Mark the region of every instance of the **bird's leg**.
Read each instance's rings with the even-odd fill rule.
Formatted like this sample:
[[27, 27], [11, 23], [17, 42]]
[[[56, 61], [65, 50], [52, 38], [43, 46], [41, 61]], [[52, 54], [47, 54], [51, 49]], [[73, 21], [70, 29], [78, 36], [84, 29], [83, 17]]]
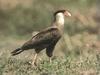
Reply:
[[34, 56], [32, 64], [34, 67], [36, 62], [37, 56], [37, 52]]
[[49, 57], [49, 62], [52, 63], [52, 59], [53, 58]]

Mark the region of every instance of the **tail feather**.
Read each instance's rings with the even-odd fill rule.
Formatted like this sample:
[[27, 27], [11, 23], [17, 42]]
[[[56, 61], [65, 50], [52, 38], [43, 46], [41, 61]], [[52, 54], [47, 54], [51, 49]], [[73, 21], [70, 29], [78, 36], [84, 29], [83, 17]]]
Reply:
[[15, 50], [11, 52], [12, 56], [16, 55], [24, 51], [20, 48], [19, 48], [15, 49]]

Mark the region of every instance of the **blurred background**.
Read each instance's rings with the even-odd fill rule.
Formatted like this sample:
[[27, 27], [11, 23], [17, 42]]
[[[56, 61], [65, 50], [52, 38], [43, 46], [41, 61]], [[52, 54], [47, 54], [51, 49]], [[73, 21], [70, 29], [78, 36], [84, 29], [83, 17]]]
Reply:
[[[67, 9], [72, 13], [72, 17], [70, 18], [65, 19], [65, 26], [64, 35], [62, 39], [58, 43], [54, 53], [55, 57], [55, 60], [53, 60], [59, 64], [60, 61], [65, 62], [65, 60], [60, 60], [63, 58], [64, 58], [70, 63], [65, 64], [61, 64], [62, 66], [67, 65], [67, 69], [64, 67], [57, 71], [58, 74], [57, 75], [67, 75], [65, 74], [72, 75], [99, 75], [100, 73], [100, 1], [98, 0], [0, 0], [0, 61], [1, 59], [0, 66], [0, 74], [12, 75], [21, 74], [28, 74], [27, 70], [26, 68], [29, 66], [25, 65], [23, 65], [27, 67], [23, 68], [20, 68], [24, 71], [19, 71], [20, 67], [17, 68], [17, 69], [13, 67], [24, 64], [26, 64], [22, 61], [28, 61], [26, 60], [32, 56], [29, 55], [33, 53], [31, 51], [29, 52], [23, 53], [16, 57], [11, 57], [10, 54], [11, 51], [20, 46], [27, 40], [31, 38], [34, 32], [39, 31], [51, 25], [53, 14], [56, 10], [63, 9]], [[30, 72], [29, 74], [32, 75], [34, 73], [40, 72], [41, 75], [44, 75], [44, 73], [45, 72], [49, 73], [50, 71], [50, 75], [53, 73], [55, 73], [52, 75], [56, 75], [56, 71], [54, 63], [53, 66], [53, 70], [50, 66], [48, 71], [44, 69], [40, 71], [40, 69], [38, 69], [35, 71], [32, 70], [32, 67], [31, 70], [34, 72]], [[47, 64], [43, 63], [41, 67], [45, 67], [48, 68], [48, 66], [43, 66]], [[69, 69], [68, 65], [74, 65]], [[40, 55], [44, 58], [47, 57], [44, 55]], [[80, 63], [81, 63], [80, 66], [75, 67]], [[57, 58], [56, 60], [56, 56], [58, 58], [59, 55], [59, 61]], [[15, 61], [13, 65], [12, 64], [11, 66], [12, 62]], [[64, 72], [61, 70], [62, 69], [64, 69]], [[8, 67], [10, 64], [10, 68], [8, 68]], [[49, 75], [47, 74], [45, 74], [45, 75]], [[11, 69], [11, 71], [9, 70], [10, 69]]]
[[[60, 9], [66, 9], [70, 10], [73, 16], [73, 18], [68, 21], [68, 23], [66, 19], [65, 30], [65, 31], [69, 33], [70, 34], [76, 34], [80, 32], [86, 31], [87, 30], [91, 32], [91, 33], [95, 33], [98, 32], [98, 28], [97, 24], [95, 24], [98, 19], [99, 12], [97, 9], [97, 4], [95, 0], [53, 0], [49, 1], [47, 0], [43, 1], [45, 0], [38, 1], [40, 0], [0, 0], [0, 34], [11, 36], [12, 35], [24, 36], [29, 34], [36, 30], [39, 30], [45, 27], [46, 27], [50, 26], [53, 16], [52, 14], [57, 10]], [[98, 9], [99, 9], [99, 3], [98, 5]]]

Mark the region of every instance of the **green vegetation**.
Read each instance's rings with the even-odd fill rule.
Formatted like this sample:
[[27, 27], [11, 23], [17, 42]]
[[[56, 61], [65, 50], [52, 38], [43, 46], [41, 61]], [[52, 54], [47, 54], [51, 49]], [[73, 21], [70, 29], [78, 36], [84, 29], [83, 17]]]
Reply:
[[[96, 4], [95, 0], [47, 0], [34, 0], [31, 2], [27, 2], [25, 5], [28, 3], [32, 3], [26, 6], [23, 5], [25, 1], [21, 0], [22, 1], [21, 5], [20, 3], [15, 6], [17, 7], [10, 7], [4, 6], [1, 8], [0, 6], [0, 75], [99, 75], [100, 73], [100, 30], [98, 25], [95, 21], [93, 17], [95, 13], [94, 11], [96, 11], [95, 4]], [[65, 32], [63, 37], [59, 42], [56, 47], [54, 52], [54, 56], [51, 63], [48, 62], [48, 58], [45, 53], [45, 50], [40, 53], [39, 57], [41, 57], [41, 61], [39, 58], [37, 61], [37, 67], [32, 67], [28, 62], [32, 61], [32, 59], [34, 55], [34, 50], [25, 51], [17, 56], [12, 57], [10, 54], [10, 52], [19, 46], [20, 46], [27, 40], [32, 36], [32, 32], [34, 31], [38, 31], [45, 28], [46, 27], [50, 26], [53, 16], [52, 13], [56, 10], [62, 8], [69, 9], [71, 12], [73, 16], [71, 18], [67, 18], [65, 21]], [[14, 4], [13, 0], [11, 4], [16, 5]], [[28, 0], [30, 1], [32, 0]]]

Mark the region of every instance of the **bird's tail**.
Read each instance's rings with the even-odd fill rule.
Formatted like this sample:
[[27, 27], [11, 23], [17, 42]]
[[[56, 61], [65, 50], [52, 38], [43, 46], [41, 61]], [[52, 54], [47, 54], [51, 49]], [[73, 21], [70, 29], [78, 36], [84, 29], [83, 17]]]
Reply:
[[22, 48], [19, 48], [15, 49], [15, 50], [11, 52], [12, 56], [19, 54], [25, 50], [20, 49]]

